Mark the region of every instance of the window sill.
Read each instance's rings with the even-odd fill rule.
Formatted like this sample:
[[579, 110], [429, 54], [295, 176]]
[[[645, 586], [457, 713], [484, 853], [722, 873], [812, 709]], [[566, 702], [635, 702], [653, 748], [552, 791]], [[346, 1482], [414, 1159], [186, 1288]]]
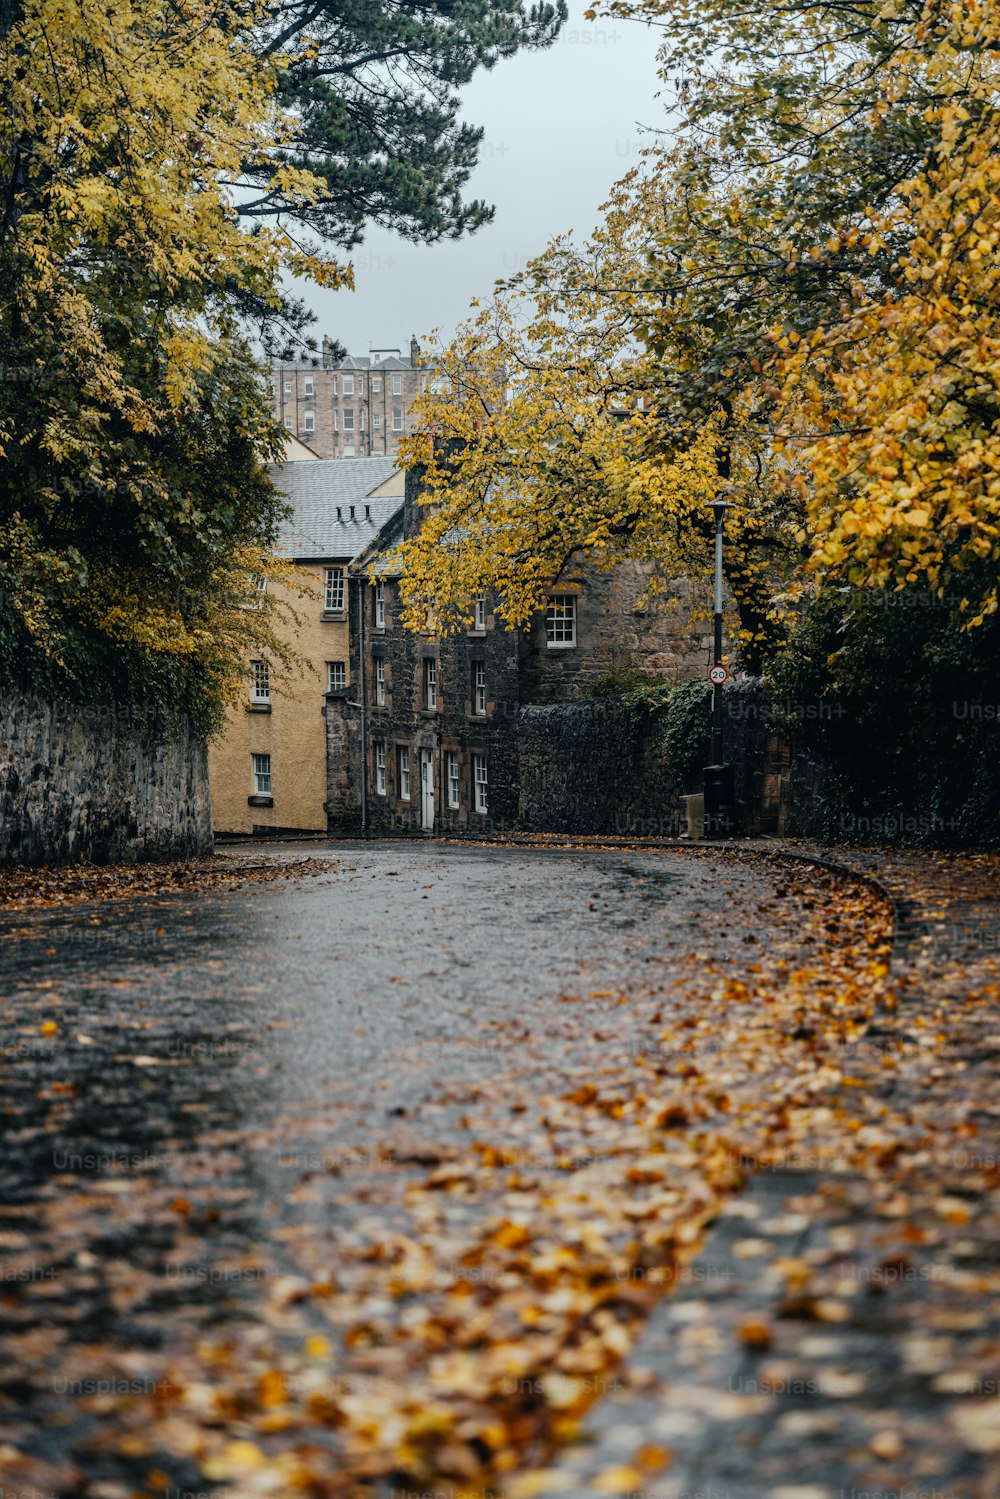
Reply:
[[270, 703], [251, 703], [246, 706], [246, 712], [252, 714], [269, 714], [273, 711]]
[[328, 690], [324, 695], [327, 702], [347, 699], [349, 689], [345, 686], [344, 688]]
[[466, 632], [468, 637], [472, 639], [483, 639], [487, 636], [488, 630], [484, 627], [471, 629]]
[[274, 807], [273, 796], [252, 795], [248, 799], [248, 805], [254, 807]]
[[477, 724], [484, 724], [488, 722], [489, 716], [488, 714], [479, 714], [471, 713], [466, 715], [469, 722]]
[[440, 710], [436, 709], [421, 709], [419, 715], [422, 719], [429, 720], [437, 720], [440, 716]]
[[560, 642], [546, 641], [546, 647], [550, 650], [570, 650], [578, 648], [576, 641], [570, 642]]
[[330, 622], [346, 622], [347, 615], [345, 610], [324, 610], [321, 611], [320, 617], [321, 621]]

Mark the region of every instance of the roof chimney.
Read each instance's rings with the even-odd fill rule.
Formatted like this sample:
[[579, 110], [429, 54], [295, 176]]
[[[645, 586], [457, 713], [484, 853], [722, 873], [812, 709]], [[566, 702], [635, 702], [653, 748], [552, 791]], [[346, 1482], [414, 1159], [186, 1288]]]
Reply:
[[417, 365], [421, 351], [419, 343], [413, 334], [410, 343], [410, 350], [411, 362], [413, 366]]

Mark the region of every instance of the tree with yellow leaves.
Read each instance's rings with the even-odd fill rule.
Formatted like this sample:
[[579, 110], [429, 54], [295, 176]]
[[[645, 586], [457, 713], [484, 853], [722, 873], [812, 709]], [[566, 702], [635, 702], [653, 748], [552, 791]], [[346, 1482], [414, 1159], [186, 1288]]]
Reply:
[[0, 450], [4, 470], [0, 521], [0, 671], [89, 696], [108, 694], [197, 709], [210, 717], [240, 658], [234, 644], [250, 636], [277, 650], [268, 609], [246, 609], [249, 571], [263, 571], [280, 509], [265, 466], [281, 449], [264, 387], [240, 328], [247, 306], [281, 316], [280, 275], [299, 269], [336, 284], [344, 274], [277, 226], [246, 234], [236, 219], [233, 187], [246, 160], [276, 155], [275, 180], [291, 211], [318, 189], [305, 171], [281, 167], [280, 154], [293, 126], [274, 101], [278, 65], [262, 66], [253, 52], [254, 8], [195, 0], [167, 6], [145, 0], [29, 0], [0, 36], [5, 111], [0, 149], [0, 347]]

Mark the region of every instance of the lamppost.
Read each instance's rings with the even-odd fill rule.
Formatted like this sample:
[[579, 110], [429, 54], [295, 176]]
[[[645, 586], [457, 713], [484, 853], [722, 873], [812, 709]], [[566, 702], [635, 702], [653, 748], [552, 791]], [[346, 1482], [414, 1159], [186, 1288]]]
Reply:
[[704, 768], [704, 835], [710, 836], [728, 832], [731, 824], [734, 795], [733, 766], [724, 762], [723, 686], [729, 674], [722, 660], [723, 560], [723, 530], [725, 513], [729, 506], [729, 501], [717, 498], [711, 502], [715, 522], [714, 617], [713, 659], [708, 676], [713, 688], [711, 747], [711, 763]]

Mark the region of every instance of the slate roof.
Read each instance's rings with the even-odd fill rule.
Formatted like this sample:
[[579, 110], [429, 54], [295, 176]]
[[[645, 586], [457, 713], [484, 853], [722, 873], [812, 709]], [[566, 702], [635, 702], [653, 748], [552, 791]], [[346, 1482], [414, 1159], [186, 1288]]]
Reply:
[[[384, 483], [398, 468], [398, 461], [389, 455], [372, 457], [291, 461], [271, 471], [278, 487], [287, 497], [294, 514], [280, 526], [277, 547], [279, 554], [297, 561], [316, 560], [350, 560], [373, 540], [382, 526], [403, 506], [403, 495], [371, 498], [372, 491]], [[355, 512], [353, 521], [349, 516], [352, 504]], [[365, 515], [366, 504], [371, 512], [368, 519]]]
[[409, 355], [390, 354], [385, 357], [375, 358], [370, 355], [351, 355], [324, 367], [321, 351], [302, 359], [274, 360], [272, 368], [276, 371], [315, 373], [326, 368], [334, 372], [351, 371], [370, 372], [376, 374], [386, 371], [401, 371], [425, 367], [416, 365]]

